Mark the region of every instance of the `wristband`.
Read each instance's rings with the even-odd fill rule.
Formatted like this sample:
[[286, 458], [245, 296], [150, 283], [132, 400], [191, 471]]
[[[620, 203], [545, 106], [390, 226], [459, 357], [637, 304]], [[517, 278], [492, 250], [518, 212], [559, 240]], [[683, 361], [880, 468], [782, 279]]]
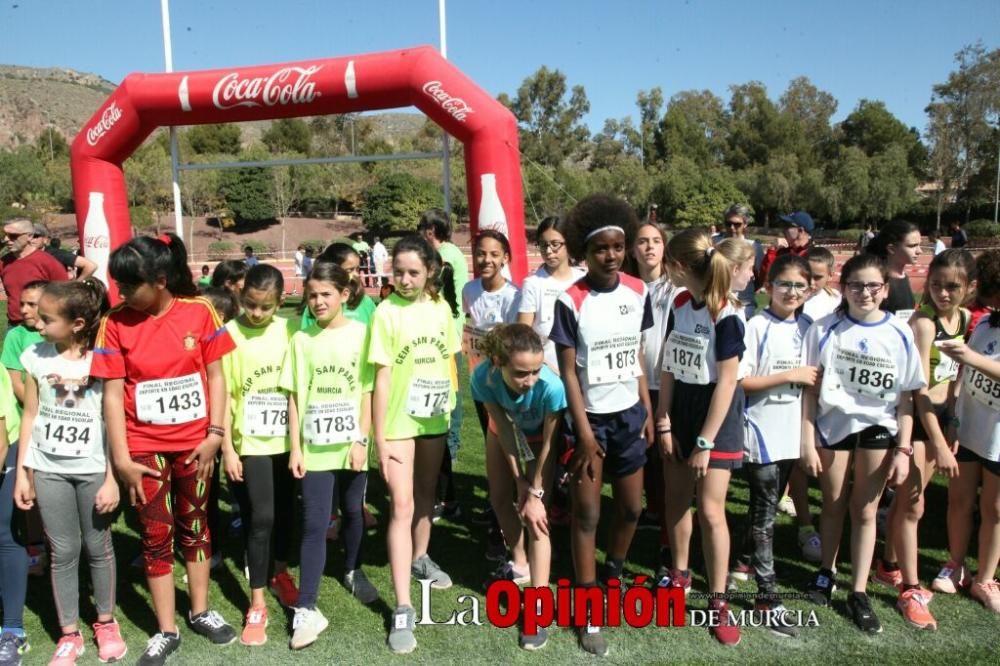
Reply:
[[533, 496], [540, 500], [542, 500], [545, 494], [544, 489], [538, 488], [537, 489], [529, 486], [527, 490], [528, 493]]
[[715, 448], [715, 443], [703, 437], [699, 436], [696, 440], [696, 445], [698, 449], [705, 450], [711, 450]]
[[656, 433], [659, 434], [668, 434], [672, 432], [670, 427], [666, 427], [668, 428], [657, 428]]
[[217, 435], [224, 438], [225, 432], [223, 426], [214, 425], [209, 425], [206, 430], [208, 435]]
[[895, 453], [900, 453], [905, 455], [909, 457], [913, 457], [913, 450], [912, 446], [910, 447], [895, 447]]
[[359, 444], [362, 446], [367, 448], [370, 442], [370, 438], [366, 436], [354, 441], [355, 444]]

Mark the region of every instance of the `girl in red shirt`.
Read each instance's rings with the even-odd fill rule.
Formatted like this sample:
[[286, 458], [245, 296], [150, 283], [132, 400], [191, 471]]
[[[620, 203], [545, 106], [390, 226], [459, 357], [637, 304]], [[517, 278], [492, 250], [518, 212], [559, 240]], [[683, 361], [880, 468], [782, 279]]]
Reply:
[[237, 635], [216, 611], [207, 609], [211, 544], [205, 512], [216, 454], [222, 444], [225, 385], [220, 358], [234, 349], [234, 342], [210, 302], [197, 296], [182, 240], [170, 233], [157, 238], [137, 237], [113, 251], [108, 269], [124, 301], [102, 319], [96, 343], [91, 375], [105, 379], [104, 408], [110, 451], [116, 472], [132, 505], [137, 507], [142, 528], [143, 558], [159, 630], [149, 641], [139, 663], [161, 665], [179, 647], [180, 639], [175, 619], [175, 594], [172, 573], [175, 528], [187, 568], [191, 606], [190, 628], [217, 644], [230, 644]]

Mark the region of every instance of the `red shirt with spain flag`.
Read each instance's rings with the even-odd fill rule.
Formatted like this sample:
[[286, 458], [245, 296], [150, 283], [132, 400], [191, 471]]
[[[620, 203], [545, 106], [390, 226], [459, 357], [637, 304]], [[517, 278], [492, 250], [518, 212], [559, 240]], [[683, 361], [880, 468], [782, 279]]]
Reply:
[[[177, 297], [165, 312], [156, 317], [123, 304], [113, 309], [102, 319], [95, 346], [91, 375], [106, 379], [124, 379], [124, 402], [128, 448], [134, 453], [191, 451], [205, 438], [210, 419], [207, 379], [207, 366], [233, 350], [235, 343], [210, 302], [200, 297]], [[221, 424], [223, 415], [219, 415], [216, 423]]]

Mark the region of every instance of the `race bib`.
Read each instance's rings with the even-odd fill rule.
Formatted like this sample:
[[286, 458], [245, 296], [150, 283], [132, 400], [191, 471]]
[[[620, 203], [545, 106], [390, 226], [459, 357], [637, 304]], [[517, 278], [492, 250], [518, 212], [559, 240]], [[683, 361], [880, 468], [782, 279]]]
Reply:
[[903, 309], [901, 310], [897, 310], [894, 316], [902, 323], [908, 323], [915, 311], [914, 309]]
[[710, 372], [707, 364], [708, 338], [699, 336], [686, 334], [673, 329], [667, 339], [663, 353], [662, 370], [673, 374], [676, 379], [690, 384], [707, 385], [710, 380]]
[[350, 400], [311, 402], [306, 410], [304, 422], [303, 437], [306, 443], [313, 446], [322, 446], [342, 444], [361, 440], [360, 425], [360, 407], [358, 403]]
[[470, 374], [483, 359], [481, 348], [481, 343], [483, 338], [490, 329], [476, 327], [470, 324], [466, 324], [463, 328], [463, 351], [467, 356]]
[[540, 321], [545, 323], [550, 322], [554, 319], [554, 311], [556, 302], [562, 292], [558, 290], [544, 290], [541, 296], [541, 300], [539, 316]]
[[833, 361], [834, 378], [832, 388], [836, 390], [843, 389], [851, 394], [891, 402], [895, 401], [897, 396], [897, 386], [896, 365], [890, 357], [872, 355], [844, 349], [837, 349]]
[[449, 409], [450, 395], [452, 388], [450, 379], [436, 379], [416, 378], [410, 386], [407, 399], [407, 413], [411, 416], [426, 418], [438, 416], [446, 413]]
[[638, 356], [641, 337], [640, 333], [620, 334], [598, 339], [589, 345], [587, 349], [588, 375], [589, 383], [593, 385], [613, 383], [631, 379], [642, 374]]
[[[793, 402], [799, 398], [801, 394], [801, 385], [788, 383], [780, 385], [771, 389], [768, 396], [771, 401], [782, 403]], [[795, 358], [772, 358], [769, 362], [766, 374], [769, 375], [781, 373], [801, 367], [801, 362]]]
[[940, 383], [954, 380], [957, 378], [960, 364], [953, 359], [941, 353], [939, 363], [935, 366], [933, 374], [935, 383]]
[[103, 429], [99, 415], [75, 409], [68, 409], [52, 405], [40, 404], [38, 414], [34, 422], [32, 432], [32, 441], [37, 448], [47, 454], [75, 458], [89, 457], [95, 446], [103, 448]]
[[285, 437], [288, 433], [288, 400], [286, 396], [274, 393], [260, 394], [249, 394], [245, 399], [243, 409], [243, 420], [241, 429], [243, 434], [258, 437]]
[[135, 400], [138, 420], [152, 425], [172, 425], [186, 423], [205, 418], [207, 413], [203, 383], [198, 372], [186, 376], [168, 379], [141, 382], [136, 385]]
[[966, 365], [965, 373], [964, 390], [972, 397], [983, 405], [992, 409], [1000, 411], [1000, 383], [992, 379], [981, 372]]

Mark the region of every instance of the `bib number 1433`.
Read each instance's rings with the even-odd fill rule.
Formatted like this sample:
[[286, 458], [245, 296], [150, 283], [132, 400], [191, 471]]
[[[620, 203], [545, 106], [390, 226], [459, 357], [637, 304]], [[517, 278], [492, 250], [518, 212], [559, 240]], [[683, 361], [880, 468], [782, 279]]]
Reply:
[[170, 425], [186, 423], [204, 418], [207, 414], [203, 383], [201, 377], [197, 372], [187, 376], [169, 379], [140, 382], [136, 387], [135, 398], [138, 420], [155, 425]]

